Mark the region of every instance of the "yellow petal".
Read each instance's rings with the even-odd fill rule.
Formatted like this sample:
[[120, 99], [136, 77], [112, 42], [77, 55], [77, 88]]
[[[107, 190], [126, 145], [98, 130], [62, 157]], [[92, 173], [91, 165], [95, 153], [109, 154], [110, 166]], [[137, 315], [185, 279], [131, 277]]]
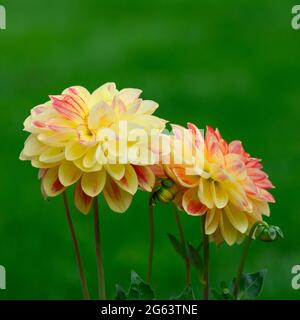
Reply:
[[97, 162], [92, 166], [90, 167], [86, 167], [83, 162], [84, 158], [85, 157], [83, 157], [74, 161], [74, 163], [78, 168], [84, 172], [91, 172], [100, 171], [102, 169], [102, 165]]
[[199, 176], [193, 175], [187, 175], [186, 168], [182, 167], [176, 167], [172, 169], [172, 170], [178, 181], [181, 185], [188, 188], [195, 187], [199, 184]]
[[96, 141], [96, 134], [89, 129], [86, 125], [81, 125], [77, 127], [77, 132], [79, 139], [80, 143], [84, 145], [90, 146], [94, 144]]
[[103, 102], [99, 102], [99, 103], [93, 106], [89, 114], [88, 119], [88, 127], [91, 129], [96, 130], [100, 128], [106, 128], [110, 126], [114, 119], [114, 115], [113, 110], [107, 103]]
[[125, 166], [125, 173], [123, 177], [119, 180], [115, 180], [116, 183], [124, 190], [133, 195], [136, 193], [138, 186], [138, 181], [136, 173], [131, 164]]
[[74, 95], [74, 94], [81, 98], [85, 104], [87, 104], [89, 100], [91, 95], [87, 89], [81, 86], [73, 86], [71, 87], [66, 89], [61, 93], [64, 94], [69, 94]]
[[83, 189], [82, 191], [80, 180], [76, 185], [74, 189], [74, 199], [75, 205], [80, 212], [84, 214], [88, 214], [90, 210], [93, 200], [93, 198], [84, 193]]
[[226, 216], [227, 214], [228, 219], [233, 226], [235, 228], [242, 233], [244, 233], [247, 231], [248, 227], [248, 220], [246, 214], [234, 206], [233, 205], [229, 205], [224, 208], [224, 209]]
[[62, 147], [66, 145], [69, 140], [74, 138], [76, 135], [75, 131], [71, 132], [46, 132], [42, 133], [37, 136], [38, 140], [47, 145], [47, 146], [58, 147]]
[[22, 153], [26, 156], [31, 157], [31, 156], [40, 155], [45, 149], [45, 145], [43, 144], [38, 140], [36, 135], [31, 134], [27, 139], [25, 142], [24, 148]]
[[93, 146], [88, 150], [83, 159], [83, 166], [87, 168], [89, 168], [93, 167], [96, 163], [97, 161], [96, 156], [97, 146]]
[[221, 184], [217, 182], [213, 181], [211, 183], [211, 190], [213, 198], [214, 203], [217, 208], [222, 208], [226, 206], [228, 202], [228, 196], [227, 192], [223, 189]]
[[106, 185], [104, 189], [104, 196], [109, 206], [113, 211], [122, 213], [126, 211], [130, 205], [130, 204], [132, 200], [132, 195], [122, 189], [108, 176]]
[[42, 186], [44, 191], [47, 196], [52, 197], [53, 197], [61, 193], [65, 190], [65, 188], [60, 182], [58, 178], [58, 167], [53, 168], [47, 170], [42, 179]]
[[223, 183], [223, 185], [226, 189], [229, 199], [230, 202], [237, 207], [243, 211], [251, 212], [252, 210], [252, 206], [243, 188], [243, 186], [238, 183], [226, 182], [227, 183]]
[[200, 201], [210, 209], [214, 207], [214, 203], [211, 190], [211, 183], [213, 182], [206, 179], [202, 178], [201, 177], [198, 190], [198, 194]]
[[220, 230], [223, 237], [227, 244], [231, 246], [232, 245], [236, 242], [237, 238], [237, 231], [232, 225], [229, 221], [226, 214], [223, 211], [222, 214], [220, 216]]
[[106, 163], [105, 168], [110, 176], [116, 180], [121, 180], [125, 173], [125, 166], [122, 164], [107, 164]]
[[197, 192], [197, 188], [191, 188], [186, 191], [183, 196], [182, 203], [184, 209], [188, 214], [193, 215], [203, 215], [206, 211], [207, 210], [206, 206], [202, 204], [199, 200]]
[[40, 161], [46, 163], [55, 163], [64, 160], [65, 157], [64, 150], [63, 148], [49, 147], [42, 152], [39, 158]]
[[59, 179], [62, 184], [67, 187], [73, 184], [79, 180], [82, 174], [82, 171], [73, 164], [73, 162], [65, 161], [60, 165], [58, 173]]
[[143, 100], [139, 106], [136, 112], [138, 114], [146, 114], [150, 115], [154, 113], [157, 108], [159, 107], [158, 103], [155, 102], [150, 100]]
[[81, 180], [81, 186], [84, 192], [88, 195], [92, 197], [94, 197], [101, 193], [105, 185], [106, 181], [106, 172], [105, 170], [101, 170], [96, 172], [84, 173]]
[[31, 165], [36, 168], [44, 168], [46, 169], [56, 167], [60, 165], [60, 163], [45, 163], [40, 161], [36, 158], [33, 158], [31, 161]]
[[206, 234], [210, 235], [214, 233], [217, 229], [219, 225], [221, 211], [219, 209], [215, 208], [214, 208], [207, 211], [205, 221], [205, 230]]
[[139, 89], [135, 89], [127, 88], [126, 89], [122, 89], [118, 94], [118, 98], [122, 100], [122, 102], [126, 105], [133, 102], [134, 100], [138, 99], [142, 92], [143, 91]]
[[117, 93], [116, 87], [115, 83], [106, 83], [97, 89], [93, 92], [89, 101], [89, 105], [92, 107], [101, 101], [103, 101], [107, 103], [111, 103], [115, 94]]
[[71, 141], [66, 145], [65, 152], [65, 156], [67, 160], [72, 161], [80, 158], [84, 155], [87, 150], [87, 146], [83, 145], [76, 141]]

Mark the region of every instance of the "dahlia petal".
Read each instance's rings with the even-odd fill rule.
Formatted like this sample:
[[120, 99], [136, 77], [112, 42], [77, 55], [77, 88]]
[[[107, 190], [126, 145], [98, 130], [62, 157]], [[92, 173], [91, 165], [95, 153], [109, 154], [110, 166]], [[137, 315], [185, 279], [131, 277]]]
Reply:
[[217, 208], [223, 208], [227, 205], [228, 201], [228, 195], [226, 191], [222, 188], [222, 184], [215, 181], [212, 181], [211, 184], [211, 190], [214, 203]]
[[53, 147], [49, 147], [43, 151], [39, 157], [39, 159], [41, 162], [48, 163], [55, 163], [64, 160], [65, 156], [64, 155], [64, 149], [60, 148]]
[[125, 166], [125, 173], [123, 177], [119, 180], [115, 180], [115, 181], [119, 187], [131, 194], [133, 195], [136, 193], [138, 186], [138, 179], [135, 171], [132, 166], [132, 165], [129, 164]]
[[115, 181], [108, 176], [107, 177], [107, 182], [103, 192], [106, 200], [109, 206], [114, 212], [118, 212], [121, 213], [126, 211], [130, 205], [132, 200], [132, 195], [122, 189], [117, 185]]
[[94, 133], [88, 129], [85, 125], [81, 125], [77, 127], [77, 131], [78, 137], [80, 143], [86, 145], [91, 145], [95, 143], [96, 141], [96, 137], [95, 133]]
[[226, 169], [240, 180], [244, 180], [247, 176], [247, 171], [245, 166], [243, 162], [241, 161], [239, 156], [234, 154], [228, 154], [225, 156], [226, 168]]
[[115, 83], [106, 83], [94, 91], [91, 96], [89, 101], [89, 105], [92, 107], [102, 101], [103, 101], [110, 104], [112, 101], [114, 96], [117, 92]]
[[229, 197], [229, 201], [234, 205], [240, 209], [241, 209], [241, 211], [251, 212], [252, 208], [251, 203], [250, 203], [244, 190], [242, 185], [235, 183], [226, 182], [226, 190]]
[[149, 115], [153, 114], [158, 107], [159, 107], [158, 103], [155, 102], [150, 100], [143, 100], [139, 105], [137, 110], [136, 113], [139, 114], [145, 114]]
[[191, 188], [186, 191], [183, 196], [182, 203], [184, 209], [188, 214], [193, 215], [203, 215], [206, 211], [207, 209], [205, 205], [200, 202], [197, 193], [197, 188]]
[[220, 215], [220, 230], [223, 237], [227, 244], [231, 246], [232, 245], [236, 242], [237, 238], [237, 231], [232, 225], [228, 219], [226, 213], [225, 215], [224, 212]]
[[269, 205], [267, 201], [255, 201], [255, 205], [260, 215], [262, 214], [269, 217], [270, 215], [270, 209]]
[[62, 94], [74, 95], [78, 97], [82, 100], [85, 105], [87, 105], [91, 95], [87, 89], [81, 86], [73, 86], [64, 90]]
[[190, 123], [188, 123], [188, 127], [194, 138], [194, 141], [196, 148], [199, 148], [204, 146], [204, 140], [203, 136], [200, 131], [194, 124]]
[[114, 120], [114, 116], [113, 109], [108, 104], [104, 102], [100, 102], [92, 107], [88, 117], [88, 127], [91, 129], [96, 130], [100, 127], [105, 128], [109, 127]]
[[27, 139], [25, 142], [23, 151], [22, 152], [24, 156], [30, 157], [34, 156], [39, 155], [45, 150], [45, 145], [44, 145], [37, 139], [36, 135], [31, 134]]
[[105, 169], [100, 171], [92, 172], [88, 173], [84, 173], [81, 180], [81, 186], [84, 192], [91, 197], [95, 197], [102, 192], [106, 182], [106, 173]]
[[82, 190], [80, 180], [76, 185], [74, 189], [74, 202], [76, 207], [80, 212], [84, 214], [88, 214], [90, 210], [93, 200], [93, 198], [89, 196]]
[[176, 167], [172, 169], [172, 170], [178, 181], [182, 186], [189, 188], [197, 186], [199, 182], [199, 176], [193, 175], [187, 175], [186, 170], [185, 168], [181, 167]]
[[117, 96], [115, 96], [112, 103], [112, 107], [115, 112], [120, 113], [125, 113], [127, 110], [127, 108], [124, 102]]
[[65, 146], [68, 141], [76, 136], [75, 132], [43, 132], [45, 133], [40, 133], [37, 137], [38, 140], [44, 144], [54, 147], [60, 147]]
[[242, 145], [242, 142], [240, 141], [235, 140], [230, 143], [229, 144], [229, 153], [232, 153], [239, 154], [245, 157], [249, 157], [249, 154], [245, 152], [245, 151]]
[[65, 156], [67, 160], [72, 161], [78, 159], [83, 156], [86, 152], [87, 150], [87, 146], [81, 144], [76, 141], [71, 141], [66, 145], [65, 152]]
[[198, 196], [201, 202], [210, 209], [214, 207], [214, 202], [212, 194], [211, 185], [212, 182], [208, 180], [201, 178], [200, 181], [198, 189]]
[[148, 192], [151, 192], [154, 187], [155, 183], [155, 176], [152, 170], [147, 166], [137, 166], [133, 165], [133, 167], [136, 173], [138, 179], [138, 183], [140, 187], [144, 190]]
[[122, 179], [125, 173], [125, 166], [122, 164], [106, 164], [105, 167], [108, 173], [113, 179], [118, 180]]
[[69, 131], [74, 132], [77, 125], [76, 123], [71, 121], [67, 119], [61, 118], [50, 118], [46, 123], [48, 128], [51, 130], [56, 131]]
[[83, 159], [83, 165], [84, 167], [89, 168], [93, 167], [96, 163], [97, 162], [96, 155], [97, 150], [98, 146], [93, 146], [92, 148], [88, 149], [88, 150]]
[[247, 231], [248, 227], [248, 220], [245, 212], [240, 211], [239, 209], [231, 205], [229, 205], [224, 208], [225, 214], [226, 214], [228, 219], [235, 229], [236, 228], [239, 232], [244, 233]]
[[42, 179], [42, 186], [44, 191], [47, 196], [52, 197], [56, 196], [63, 192], [65, 189], [65, 188], [60, 182], [58, 176], [58, 167], [56, 167], [47, 170]]
[[60, 181], [65, 187], [69, 186], [73, 184], [79, 180], [82, 174], [82, 171], [73, 164], [75, 163], [68, 161], [64, 161], [60, 166], [58, 172], [58, 176]]
[[97, 162], [92, 166], [91, 167], [87, 167], [84, 165], [84, 161], [85, 157], [81, 157], [81, 158], [74, 160], [74, 164], [81, 170], [84, 172], [93, 172], [98, 171], [102, 169], [102, 164], [101, 164]]
[[221, 210], [217, 209], [218, 208], [214, 208], [207, 211], [205, 221], [205, 233], [208, 235], [214, 234], [219, 225]]
[[37, 158], [33, 158], [32, 160], [31, 158], [31, 165], [36, 168], [43, 169], [53, 168], [60, 165], [60, 163], [55, 163], [57, 162], [51, 163], [47, 163], [39, 161]]
[[157, 177], [162, 179], [167, 178], [167, 176], [164, 169], [163, 165], [157, 164], [158, 165], [154, 165], [146, 166], [151, 169], [151, 170], [154, 174]]
[[68, 119], [76, 122], [77, 123], [82, 123], [83, 120], [85, 115], [83, 111], [81, 110], [80, 106], [77, 105], [70, 96], [66, 95], [60, 95], [56, 96], [50, 96], [50, 98], [52, 102], [53, 108], [60, 114]]
[[122, 100], [122, 102], [126, 105], [131, 103], [135, 100], [138, 99], [142, 92], [143, 91], [139, 89], [135, 89], [127, 88], [126, 89], [122, 89], [118, 94], [118, 98]]

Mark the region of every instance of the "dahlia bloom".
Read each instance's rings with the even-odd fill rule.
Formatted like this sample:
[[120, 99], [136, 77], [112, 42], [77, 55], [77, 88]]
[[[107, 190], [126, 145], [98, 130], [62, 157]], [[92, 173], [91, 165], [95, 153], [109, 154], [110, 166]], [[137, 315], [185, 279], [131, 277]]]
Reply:
[[[190, 215], [198, 216], [206, 214], [205, 221], [205, 233], [211, 236], [216, 243], [224, 241], [231, 245], [242, 240], [255, 222], [261, 221], [263, 215], [270, 216], [269, 202], [274, 202], [274, 197], [266, 190], [274, 187], [263, 170], [259, 159], [251, 157], [244, 149], [240, 141], [233, 141], [227, 144], [218, 131], [208, 127], [204, 136], [194, 124], [188, 124], [188, 129], [173, 124], [173, 142], [172, 161], [171, 165], [164, 165], [164, 173], [181, 187], [179, 193], [175, 199], [179, 207], [183, 208]], [[174, 160], [183, 153], [183, 163], [176, 164]], [[182, 141], [186, 137], [182, 147], [178, 147]]]
[[148, 134], [153, 130], [162, 131], [165, 126], [166, 121], [152, 115], [159, 105], [153, 101], [140, 99], [141, 90], [135, 89], [125, 89], [118, 91], [114, 83], [106, 83], [91, 94], [85, 88], [78, 86], [71, 87], [63, 91], [61, 95], [50, 96], [50, 101], [37, 106], [31, 110], [31, 115], [24, 121], [24, 130], [30, 133], [19, 158], [23, 160], [30, 160], [33, 166], [40, 169], [39, 174], [43, 194], [47, 197], [53, 197], [61, 193], [68, 187], [75, 184], [74, 193], [76, 206], [82, 213], [88, 213], [93, 199], [103, 191], [104, 196], [111, 209], [116, 212], [123, 212], [127, 210], [135, 193], [139, 186], [150, 192], [154, 186], [155, 178], [151, 170], [146, 166], [147, 160], [140, 157], [141, 150], [147, 148], [144, 142], [128, 138], [128, 132], [123, 132], [121, 124], [125, 124], [129, 134], [135, 130], [142, 130]]

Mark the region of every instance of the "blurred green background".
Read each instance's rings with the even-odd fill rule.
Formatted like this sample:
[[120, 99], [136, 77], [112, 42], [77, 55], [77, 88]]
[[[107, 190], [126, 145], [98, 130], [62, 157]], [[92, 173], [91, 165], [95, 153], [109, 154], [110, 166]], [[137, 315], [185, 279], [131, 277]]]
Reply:
[[[7, 31], [0, 31], [0, 57], [1, 151], [0, 264], [7, 268], [7, 290], [0, 290], [0, 299], [81, 299], [81, 294], [75, 262], [61, 197], [46, 202], [42, 199], [36, 170], [27, 162], [18, 161], [18, 156], [27, 135], [22, 129], [22, 124], [32, 107], [47, 100], [47, 95], [60, 93], [65, 87], [80, 84], [91, 90], [108, 81], [116, 81], [118, 88], [135, 87], [143, 89], [143, 97], [156, 100], [160, 105], [157, 115], [183, 125], [189, 120], [201, 127], [207, 124], [220, 128], [225, 139], [241, 139], [250, 154], [263, 159], [264, 167], [276, 187], [273, 193], [276, 198], [269, 221], [282, 227], [286, 239], [273, 244], [253, 243], [246, 268], [250, 272], [266, 267], [269, 271], [261, 299], [299, 299], [300, 292], [291, 288], [291, 267], [300, 263], [299, 232], [299, 206], [300, 148], [299, 144], [300, 96], [300, 32], [291, 28], [291, 9], [295, 1], [256, 0], [238, 1], [191, 0], [145, 1], [47, 1], [0, 1], [7, 9]], [[146, 272], [148, 241], [146, 193], [137, 194], [128, 212], [120, 215], [110, 212], [106, 204], [100, 200], [101, 220], [103, 235], [106, 283], [109, 298], [114, 298], [115, 283], [128, 288], [131, 268], [143, 276]], [[176, 233], [175, 224], [170, 206], [159, 205], [155, 210], [155, 249], [153, 285], [161, 299], [181, 292], [184, 286], [184, 274], [183, 263], [171, 247], [166, 236], [167, 232]], [[92, 215], [84, 216], [71, 207], [92, 294], [95, 298], [97, 288], [93, 238]], [[237, 245], [232, 247], [211, 245], [211, 285], [217, 289], [219, 281], [232, 279], [243, 247]], [[181, 214], [188, 239], [196, 245], [199, 241], [199, 219]], [[194, 275], [193, 284], [198, 295], [198, 284]]]

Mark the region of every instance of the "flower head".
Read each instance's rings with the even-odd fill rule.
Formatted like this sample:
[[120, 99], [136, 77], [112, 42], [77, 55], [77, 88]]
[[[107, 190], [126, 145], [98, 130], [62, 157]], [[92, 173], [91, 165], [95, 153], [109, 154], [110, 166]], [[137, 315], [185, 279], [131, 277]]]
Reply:
[[33, 166], [40, 169], [39, 176], [42, 181], [42, 191], [48, 198], [62, 193], [67, 187], [77, 183], [74, 190], [76, 207], [85, 214], [89, 211], [93, 198], [103, 191], [104, 196], [112, 211], [123, 212], [127, 210], [138, 186], [150, 192], [155, 182], [154, 174], [146, 165], [148, 159], [141, 157], [142, 150], [149, 148], [144, 139], [139, 139], [136, 131], [143, 130], [147, 136], [153, 129], [160, 133], [165, 125], [166, 121], [152, 115], [159, 105], [153, 101], [140, 99], [141, 89], [125, 89], [118, 91], [114, 83], [106, 83], [91, 94], [85, 88], [78, 86], [71, 87], [63, 91], [61, 95], [50, 96], [50, 101], [37, 106], [31, 110], [31, 115], [24, 121], [24, 130], [30, 132], [20, 156], [20, 160], [30, 160]]
[[[273, 187], [268, 177], [262, 170], [262, 166], [259, 159], [250, 157], [245, 151], [240, 141], [234, 141], [227, 143], [222, 137], [218, 129], [207, 128], [204, 136], [194, 124], [188, 124], [188, 129], [178, 126], [173, 126], [173, 161], [170, 165], [164, 166], [167, 176], [185, 188], [179, 200], [179, 205], [190, 215], [205, 215], [205, 232], [209, 235], [218, 243], [224, 240], [230, 245], [240, 241], [256, 221], [261, 221], [263, 215], [269, 216], [270, 212], [268, 202], [274, 202], [274, 197], [266, 190]], [[183, 154], [183, 163], [176, 164], [174, 160], [179, 155]], [[183, 137], [187, 137], [183, 143]]]

